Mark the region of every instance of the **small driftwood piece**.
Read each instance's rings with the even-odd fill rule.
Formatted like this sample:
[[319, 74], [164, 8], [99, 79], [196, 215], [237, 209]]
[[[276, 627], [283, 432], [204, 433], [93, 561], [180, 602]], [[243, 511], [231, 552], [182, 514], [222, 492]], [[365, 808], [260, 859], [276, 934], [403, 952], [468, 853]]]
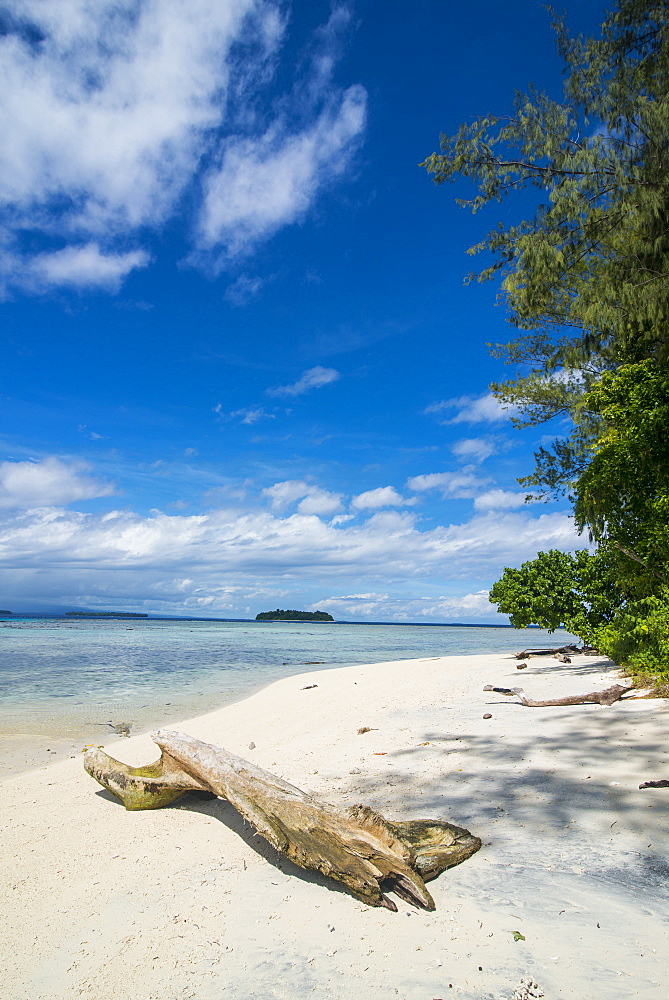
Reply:
[[110, 721], [106, 723], [98, 723], [95, 725], [104, 726], [109, 726], [118, 736], [129, 737], [133, 723], [124, 722], [120, 723], [114, 723]]
[[479, 850], [482, 841], [465, 830], [439, 819], [392, 823], [370, 808], [359, 804], [342, 811], [304, 792], [280, 778], [216, 746], [206, 744], [181, 733], [162, 730], [152, 736], [162, 751], [160, 760], [143, 767], [132, 767], [118, 762], [100, 750], [89, 750], [83, 759], [86, 771], [120, 800], [128, 810], [152, 809], [167, 805], [189, 791], [209, 792], [230, 802], [275, 849], [303, 868], [316, 870], [339, 881], [366, 904], [396, 910], [396, 904], [385, 894], [392, 891], [405, 901], [427, 910], [435, 910], [434, 901], [424, 884]]
[[658, 780], [653, 780], [645, 782], [639, 785], [639, 789], [650, 788], [662, 788], [669, 787], [669, 780], [663, 779]]
[[517, 696], [521, 704], [528, 707], [542, 707], [575, 705], [595, 703], [609, 707], [622, 698], [623, 695], [633, 689], [633, 685], [614, 685], [606, 689], [581, 695], [575, 695], [555, 699], [537, 700], [528, 698], [522, 688], [505, 688], [486, 685], [483, 690], [511, 696]]

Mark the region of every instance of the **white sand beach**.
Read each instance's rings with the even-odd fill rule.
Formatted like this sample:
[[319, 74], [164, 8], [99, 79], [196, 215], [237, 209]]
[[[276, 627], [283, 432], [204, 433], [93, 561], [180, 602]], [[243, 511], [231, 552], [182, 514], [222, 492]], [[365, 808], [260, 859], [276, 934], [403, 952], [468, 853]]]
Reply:
[[[400, 901], [397, 913], [367, 907], [325, 878], [300, 870], [274, 853], [223, 800], [184, 799], [160, 811], [128, 812], [85, 773], [79, 757], [7, 779], [2, 783], [2, 994], [10, 1000], [180, 1000], [337, 998], [510, 1000], [522, 978], [532, 977], [547, 997], [580, 1000], [665, 1000], [669, 978], [669, 789], [638, 789], [644, 780], [669, 776], [668, 701], [646, 699], [601, 706], [527, 708], [483, 689], [483, 685], [521, 686], [534, 698], [553, 697], [599, 689], [614, 683], [619, 674], [609, 661], [579, 655], [569, 667], [551, 659], [532, 659], [521, 673], [511, 652], [362, 665], [288, 677], [238, 703], [171, 727], [225, 748], [338, 805], [369, 804], [392, 819], [445, 818], [481, 837], [484, 846], [473, 857], [429, 884], [437, 911], [416, 911]], [[105, 749], [116, 758], [139, 766], [159, 757], [149, 735], [109, 740]]]

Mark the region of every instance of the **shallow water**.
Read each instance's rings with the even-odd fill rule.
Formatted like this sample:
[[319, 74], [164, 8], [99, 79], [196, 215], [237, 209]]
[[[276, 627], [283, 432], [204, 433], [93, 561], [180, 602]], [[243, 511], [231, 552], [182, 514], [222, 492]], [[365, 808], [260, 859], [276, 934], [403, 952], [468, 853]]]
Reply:
[[0, 708], [3, 712], [0, 733], [0, 774], [35, 766], [78, 752], [85, 743], [104, 743], [115, 736], [109, 723], [130, 723], [132, 734], [201, 714], [241, 699], [281, 677], [343, 665], [435, 656], [520, 650], [528, 646], [556, 646], [574, 640], [563, 631], [550, 635], [542, 630], [520, 630], [486, 627], [395, 625], [121, 620], [16, 619], [0, 622]]

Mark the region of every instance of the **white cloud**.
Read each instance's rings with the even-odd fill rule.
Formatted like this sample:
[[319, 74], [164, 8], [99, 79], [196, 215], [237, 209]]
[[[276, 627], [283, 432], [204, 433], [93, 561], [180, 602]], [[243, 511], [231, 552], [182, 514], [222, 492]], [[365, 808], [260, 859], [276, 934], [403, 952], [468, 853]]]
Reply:
[[326, 515], [332, 514], [341, 509], [341, 495], [329, 492], [319, 487], [301, 480], [287, 480], [275, 484], [263, 490], [263, 494], [269, 498], [273, 509], [282, 510], [295, 503], [299, 500], [298, 511], [303, 514]]
[[[221, 89], [227, 82], [226, 59], [255, 5], [252, 0], [213, 5], [205, 0], [189, 0], [189, 4], [162, 4], [152, 0], [99, 0], [94, 6], [83, 0], [22, 0], [7, 4], [17, 26], [30, 26], [43, 37], [38, 47], [20, 29], [2, 36], [3, 74], [3, 134], [13, 136], [0, 155], [0, 194], [19, 213], [47, 205], [58, 193], [72, 203], [65, 208], [65, 221], [86, 232], [100, 231], [108, 224], [133, 226], [162, 220], [191, 173], [202, 151], [202, 131], [221, 122]], [[267, 39], [272, 50], [277, 39]]]
[[506, 421], [512, 415], [517, 414], [517, 407], [505, 407], [490, 393], [489, 393], [479, 397], [465, 395], [431, 404], [423, 412], [427, 415], [442, 415], [446, 411], [455, 409], [459, 411], [453, 416], [440, 420], [443, 424], [475, 423], [494, 423]]
[[363, 88], [354, 85], [335, 99], [331, 99], [312, 125], [293, 135], [283, 122], [273, 124], [260, 138], [231, 140], [227, 143], [220, 167], [210, 172], [204, 184], [204, 198], [198, 233], [199, 245], [206, 250], [218, 245], [223, 246], [229, 257], [248, 252], [259, 241], [272, 235], [281, 227], [299, 220], [311, 205], [319, 189], [341, 174], [347, 166], [365, 125], [366, 94]]
[[17, 272], [13, 283], [29, 291], [42, 292], [54, 287], [69, 287], [77, 289], [100, 288], [109, 291], [116, 291], [126, 276], [134, 269], [147, 266], [150, 259], [148, 253], [140, 250], [119, 254], [103, 253], [98, 244], [90, 242], [80, 246], [69, 246], [55, 252], [38, 254], [31, 258], [23, 258], [19, 267], [19, 258], [9, 260], [5, 258], [2, 265], [4, 270]]
[[390, 596], [386, 593], [377, 593], [372, 592], [368, 593], [363, 593], [344, 595], [340, 597], [335, 597], [324, 599], [329, 602], [338, 601], [368, 600], [381, 601], [387, 600]]
[[404, 498], [391, 486], [386, 486], [364, 492], [352, 498], [351, 502], [351, 506], [358, 510], [379, 508], [389, 506], [401, 506], [413, 504], [415, 500], [411, 499], [408, 500]]
[[354, 514], [339, 514], [332, 518], [330, 522], [332, 526], [345, 524], [355, 519], [356, 515]]
[[228, 286], [223, 296], [227, 301], [236, 306], [244, 306], [257, 296], [266, 280], [257, 276], [251, 277], [244, 275], [240, 275], [236, 280]]
[[332, 383], [340, 378], [340, 374], [336, 369], [320, 366], [316, 366], [305, 371], [295, 383], [266, 390], [267, 394], [273, 396], [297, 396], [316, 388]]
[[[239, 419], [242, 424], [252, 425], [264, 418], [275, 419], [275, 414], [269, 413], [261, 407], [249, 407], [233, 411], [228, 415], [234, 419]], [[219, 403], [214, 410], [219, 414], [223, 411]]]
[[488, 478], [484, 478], [475, 474], [473, 466], [465, 466], [461, 470], [454, 472], [433, 473], [420, 475], [412, 477], [407, 480], [407, 486], [411, 489], [419, 492], [434, 489], [439, 489], [444, 497], [453, 499], [472, 498], [478, 495], [481, 489], [492, 481]]
[[[331, 608], [337, 617], [416, 621], [480, 620], [491, 614], [483, 587], [500, 576], [504, 565], [517, 565], [549, 547], [568, 550], [583, 546], [567, 513], [535, 515], [529, 510], [477, 513], [467, 522], [421, 530], [416, 516], [406, 511], [376, 511], [362, 520], [328, 516], [340, 498], [300, 479], [276, 484], [265, 493], [276, 504], [272, 510], [219, 507], [197, 516], [156, 511], [144, 516], [127, 509], [91, 514], [44, 504], [48, 498], [59, 504], [108, 493], [110, 488], [85, 475], [85, 469], [47, 461], [40, 476], [34, 471], [36, 463], [3, 463], [4, 500], [11, 496], [12, 510], [0, 507], [0, 592], [9, 607], [23, 597], [23, 607], [40, 600], [81, 605], [162, 610], [172, 613], [214, 613], [247, 618], [268, 605], [285, 606]], [[464, 596], [424, 597], [425, 592], [443, 594], [459, 579], [466, 581]], [[321, 601], [316, 598], [336, 585], [343, 596]], [[6, 476], [5, 465], [13, 464], [14, 478]], [[393, 596], [401, 588], [403, 597]]]
[[[478, 514], [465, 524], [440, 526], [420, 532], [412, 515], [406, 512], [387, 511], [374, 514], [361, 524], [331, 525], [312, 514], [296, 513], [284, 517], [272, 512], [217, 509], [203, 515], [168, 515], [157, 511], [145, 517], [128, 510], [115, 510], [105, 514], [88, 514], [56, 508], [39, 507], [10, 517], [3, 526], [0, 559], [7, 568], [38, 571], [45, 566], [59, 566], [67, 578], [75, 576], [81, 565], [108, 572], [132, 570], [149, 581], [180, 572], [206, 586], [208, 580], [220, 581], [222, 574], [230, 584], [248, 583], [248, 579], [321, 580], [335, 576], [360, 581], [408, 579], [414, 587], [435, 574], [448, 578], [498, 575], [504, 565], [515, 565], [546, 548], [574, 549], [579, 543], [570, 517], [560, 512], [534, 517], [525, 512]], [[89, 495], [100, 495], [100, 490], [90, 489]]]
[[263, 495], [267, 496], [270, 500], [271, 504], [274, 509], [280, 510], [309, 494], [309, 490], [315, 488], [303, 480], [285, 480], [287, 481], [278, 482], [263, 490]]
[[479, 621], [500, 621], [495, 608], [488, 600], [488, 590], [461, 595], [419, 598], [394, 597], [387, 593], [352, 594], [325, 598], [314, 603], [312, 607], [328, 611], [336, 618], [347, 618], [404, 622], [417, 622], [470, 620]]
[[313, 514], [321, 516], [325, 516], [336, 513], [342, 506], [340, 495], [331, 493], [321, 489], [314, 489], [304, 498], [300, 502], [297, 509], [302, 514]]
[[476, 497], [474, 501], [474, 507], [477, 511], [500, 510], [509, 510], [525, 506], [525, 499], [528, 494], [502, 490], [503, 489], [493, 489]]
[[[132, 268], [145, 265], [148, 258], [140, 246], [150, 228], [158, 227], [180, 210], [186, 187], [199, 199], [196, 238], [203, 262], [223, 249], [227, 255], [245, 250], [306, 213], [323, 187], [345, 172], [365, 124], [365, 91], [356, 86], [341, 91], [332, 82], [332, 70], [340, 51], [338, 37], [348, 17], [340, 11], [309, 42], [315, 53], [306, 70], [300, 69], [290, 90], [278, 98], [267, 89], [277, 72], [287, 21], [280, 0], [170, 0], [48, 0], [7, 0], [0, 47], [0, 201], [6, 284], [42, 291], [50, 284], [83, 287], [93, 284], [113, 290]], [[19, 253], [17, 237], [26, 230], [59, 248], [36, 259]], [[26, 283], [26, 270], [34, 270], [32, 284]]]
[[474, 438], [462, 439], [454, 443], [451, 447], [451, 451], [459, 458], [468, 461], [482, 462], [492, 455], [497, 454], [501, 451], [507, 450], [508, 445], [505, 441], [492, 437], [480, 437]]
[[101, 482], [87, 475], [88, 466], [81, 462], [67, 463], [55, 457], [49, 457], [37, 462], [23, 461], [19, 462], [5, 461], [0, 463], [0, 508], [25, 508], [67, 504], [76, 501], [109, 495], [115, 491], [111, 484]]

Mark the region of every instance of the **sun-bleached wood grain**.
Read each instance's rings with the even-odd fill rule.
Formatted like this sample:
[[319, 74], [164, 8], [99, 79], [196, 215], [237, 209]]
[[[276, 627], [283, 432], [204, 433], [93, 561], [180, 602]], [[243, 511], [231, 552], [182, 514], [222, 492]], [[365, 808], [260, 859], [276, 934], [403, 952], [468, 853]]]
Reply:
[[466, 830], [441, 820], [389, 821], [368, 806], [358, 805], [342, 810], [308, 794], [284, 780], [223, 749], [180, 733], [162, 730], [151, 736], [162, 751], [160, 760], [143, 767], [129, 767], [99, 750], [89, 750], [84, 757], [86, 771], [120, 800], [128, 810], [152, 809], [167, 805], [189, 791], [209, 792], [228, 801], [275, 849], [302, 868], [316, 870], [343, 883], [357, 897], [369, 905], [398, 908], [386, 893], [391, 892], [417, 907], [432, 911], [436, 905], [424, 883], [476, 853], [482, 842]]

